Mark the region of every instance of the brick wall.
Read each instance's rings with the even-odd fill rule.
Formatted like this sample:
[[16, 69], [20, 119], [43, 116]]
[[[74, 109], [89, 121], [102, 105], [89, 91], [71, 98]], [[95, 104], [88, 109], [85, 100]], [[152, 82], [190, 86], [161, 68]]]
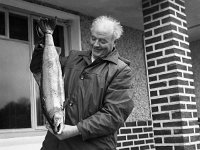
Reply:
[[148, 77], [153, 124], [154, 137], [156, 150], [193, 150], [200, 149], [200, 145], [199, 128], [197, 122], [197, 113], [194, 89], [194, 84], [191, 59], [191, 54], [189, 48], [187, 29], [187, 24], [185, 12], [184, 0], [143, 0], [144, 31], [145, 31], [145, 51], [148, 73]]
[[150, 120], [146, 121], [125, 122], [124, 127], [121, 127], [118, 133], [117, 138], [118, 142], [117, 143], [117, 150], [155, 150], [154, 146], [154, 142], [152, 126], [152, 121]]

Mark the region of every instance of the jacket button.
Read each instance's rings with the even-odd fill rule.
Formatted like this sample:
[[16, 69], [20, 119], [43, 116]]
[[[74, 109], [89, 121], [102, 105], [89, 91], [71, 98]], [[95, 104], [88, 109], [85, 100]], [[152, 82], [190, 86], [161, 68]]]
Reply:
[[73, 106], [73, 102], [71, 100], [69, 104], [71, 106]]
[[81, 75], [80, 78], [82, 81], [84, 79], [84, 75]]

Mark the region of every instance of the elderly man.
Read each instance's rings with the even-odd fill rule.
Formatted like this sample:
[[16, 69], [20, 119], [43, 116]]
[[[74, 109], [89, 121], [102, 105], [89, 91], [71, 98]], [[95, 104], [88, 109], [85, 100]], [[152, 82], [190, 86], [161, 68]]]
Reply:
[[[132, 72], [129, 66], [129, 61], [119, 56], [119, 55], [115, 46], [117, 38], [119, 39], [123, 31], [122, 27], [118, 21], [110, 17], [104, 16], [100, 16], [93, 21], [91, 28], [91, 36], [90, 41], [91, 45], [91, 49], [87, 51], [71, 51], [68, 57], [61, 58], [60, 61], [64, 76], [65, 96], [65, 123], [64, 128], [61, 134], [54, 134], [51, 128], [47, 125], [48, 131], [43, 143], [42, 150], [112, 150], [116, 149], [117, 131], [123, 124], [133, 109], [133, 93]], [[35, 74], [41, 72], [41, 68], [43, 47], [37, 47], [34, 51], [30, 67], [31, 71]]]

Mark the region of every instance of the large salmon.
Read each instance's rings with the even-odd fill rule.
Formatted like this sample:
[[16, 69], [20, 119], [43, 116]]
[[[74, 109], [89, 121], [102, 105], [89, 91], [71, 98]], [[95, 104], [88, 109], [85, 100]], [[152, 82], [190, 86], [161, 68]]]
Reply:
[[45, 39], [45, 43], [43, 55], [43, 59], [41, 76], [40, 89], [40, 93], [42, 105], [43, 112], [54, 133], [60, 134], [62, 131], [64, 124], [64, 111], [63, 104], [65, 99], [64, 94], [64, 86], [59, 58], [59, 56], [54, 45], [54, 43], [52, 35], [56, 25], [56, 19], [42, 18], [38, 21], [39, 30], [40, 28], [43, 33], [44, 33]]

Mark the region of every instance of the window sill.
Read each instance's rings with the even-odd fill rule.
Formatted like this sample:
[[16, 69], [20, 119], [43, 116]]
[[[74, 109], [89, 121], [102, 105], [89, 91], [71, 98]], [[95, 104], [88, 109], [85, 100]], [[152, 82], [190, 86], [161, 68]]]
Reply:
[[6, 129], [1, 131], [0, 129], [0, 139], [6, 139], [13, 138], [24, 137], [28, 137], [41, 136], [45, 136], [45, 135], [47, 131], [47, 129], [46, 129], [42, 127], [38, 129], [10, 129], [12, 130], [8, 129], [10, 130]]
[[33, 150], [40, 149], [42, 145], [42, 141], [43, 142], [45, 137], [43, 136], [33, 136], [29, 137], [21, 137], [5, 139], [1, 139], [0, 142], [0, 146], [1, 150], [15, 150], [24, 149]]

